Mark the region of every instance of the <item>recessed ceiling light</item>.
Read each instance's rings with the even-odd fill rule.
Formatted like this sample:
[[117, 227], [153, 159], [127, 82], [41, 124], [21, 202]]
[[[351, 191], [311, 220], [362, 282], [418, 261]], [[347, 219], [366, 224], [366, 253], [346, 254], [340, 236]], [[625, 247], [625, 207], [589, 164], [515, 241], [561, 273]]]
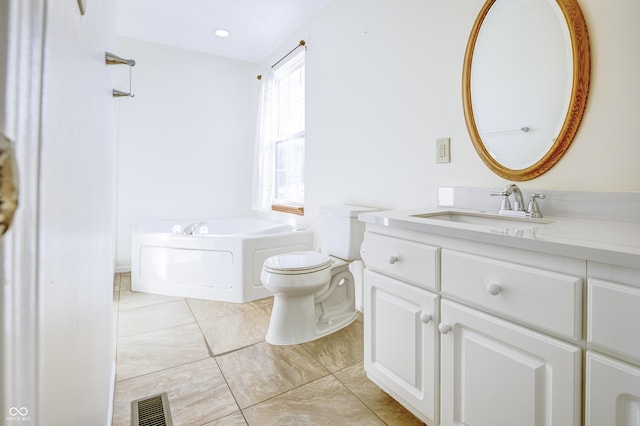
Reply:
[[225, 38], [229, 36], [230, 34], [231, 33], [227, 30], [223, 29], [216, 29], [214, 32], [214, 34], [218, 37]]

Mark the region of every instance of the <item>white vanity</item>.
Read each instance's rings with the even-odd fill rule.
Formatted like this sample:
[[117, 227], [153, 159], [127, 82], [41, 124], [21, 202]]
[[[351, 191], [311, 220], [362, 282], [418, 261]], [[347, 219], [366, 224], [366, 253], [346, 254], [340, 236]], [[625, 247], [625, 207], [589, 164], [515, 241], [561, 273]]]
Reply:
[[640, 223], [626, 223], [562, 217], [545, 217], [541, 219], [519, 219], [498, 217], [491, 212], [449, 208], [364, 213], [359, 217], [368, 227], [361, 253], [366, 265], [364, 284], [365, 338], [365, 367], [368, 377], [429, 425], [508, 426], [547, 425], [640, 426]]

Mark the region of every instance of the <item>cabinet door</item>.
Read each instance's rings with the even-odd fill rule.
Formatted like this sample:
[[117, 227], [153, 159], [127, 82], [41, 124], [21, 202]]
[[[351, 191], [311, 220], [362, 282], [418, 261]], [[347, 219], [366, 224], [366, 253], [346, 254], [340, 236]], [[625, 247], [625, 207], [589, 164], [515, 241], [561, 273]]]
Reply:
[[640, 426], [640, 369], [630, 365], [596, 353], [588, 351], [586, 359], [587, 367], [586, 410], [586, 426], [598, 426], [602, 425], [619, 426]]
[[367, 310], [364, 316], [365, 344], [365, 369], [370, 379], [409, 409], [418, 417], [431, 424], [437, 424], [439, 420], [439, 401], [438, 396], [439, 380], [437, 357], [439, 350], [436, 328], [437, 321], [438, 295], [366, 269], [364, 278], [365, 290], [365, 306]]
[[636, 361], [640, 361], [640, 309], [640, 288], [602, 280], [590, 278], [588, 289], [587, 322], [587, 339], [588, 343], [617, 353]]
[[495, 426], [567, 426], [580, 424], [581, 396], [581, 352], [580, 348], [453, 302], [443, 300], [441, 304], [441, 375], [442, 425]]

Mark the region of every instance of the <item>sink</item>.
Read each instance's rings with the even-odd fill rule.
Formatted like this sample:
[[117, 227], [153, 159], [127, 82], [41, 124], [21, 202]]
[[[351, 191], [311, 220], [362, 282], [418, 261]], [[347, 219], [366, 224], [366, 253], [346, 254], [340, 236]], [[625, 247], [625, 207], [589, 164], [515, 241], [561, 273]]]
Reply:
[[412, 217], [468, 224], [502, 228], [505, 229], [533, 229], [539, 226], [553, 222], [547, 219], [539, 218], [519, 217], [503, 216], [495, 214], [478, 212], [443, 211], [445, 212], [440, 212], [412, 215]]

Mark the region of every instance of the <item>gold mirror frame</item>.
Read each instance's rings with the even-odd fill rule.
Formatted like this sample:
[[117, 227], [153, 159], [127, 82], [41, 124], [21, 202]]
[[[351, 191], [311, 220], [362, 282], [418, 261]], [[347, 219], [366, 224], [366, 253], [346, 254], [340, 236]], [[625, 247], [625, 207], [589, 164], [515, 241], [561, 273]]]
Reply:
[[524, 169], [509, 169], [494, 159], [487, 150], [477, 129], [472, 109], [471, 90], [471, 70], [473, 55], [478, 35], [482, 24], [490, 9], [496, 0], [487, 0], [479, 13], [472, 29], [466, 49], [463, 68], [463, 105], [466, 125], [474, 147], [482, 160], [492, 171], [500, 176], [510, 180], [521, 181], [531, 180], [545, 173], [558, 162], [570, 145], [576, 134], [583, 116], [586, 106], [590, 82], [590, 49], [587, 28], [582, 12], [576, 0], [556, 0], [565, 18], [568, 27], [572, 48], [573, 67], [571, 96], [566, 116], [556, 141], [542, 158], [534, 164]]

